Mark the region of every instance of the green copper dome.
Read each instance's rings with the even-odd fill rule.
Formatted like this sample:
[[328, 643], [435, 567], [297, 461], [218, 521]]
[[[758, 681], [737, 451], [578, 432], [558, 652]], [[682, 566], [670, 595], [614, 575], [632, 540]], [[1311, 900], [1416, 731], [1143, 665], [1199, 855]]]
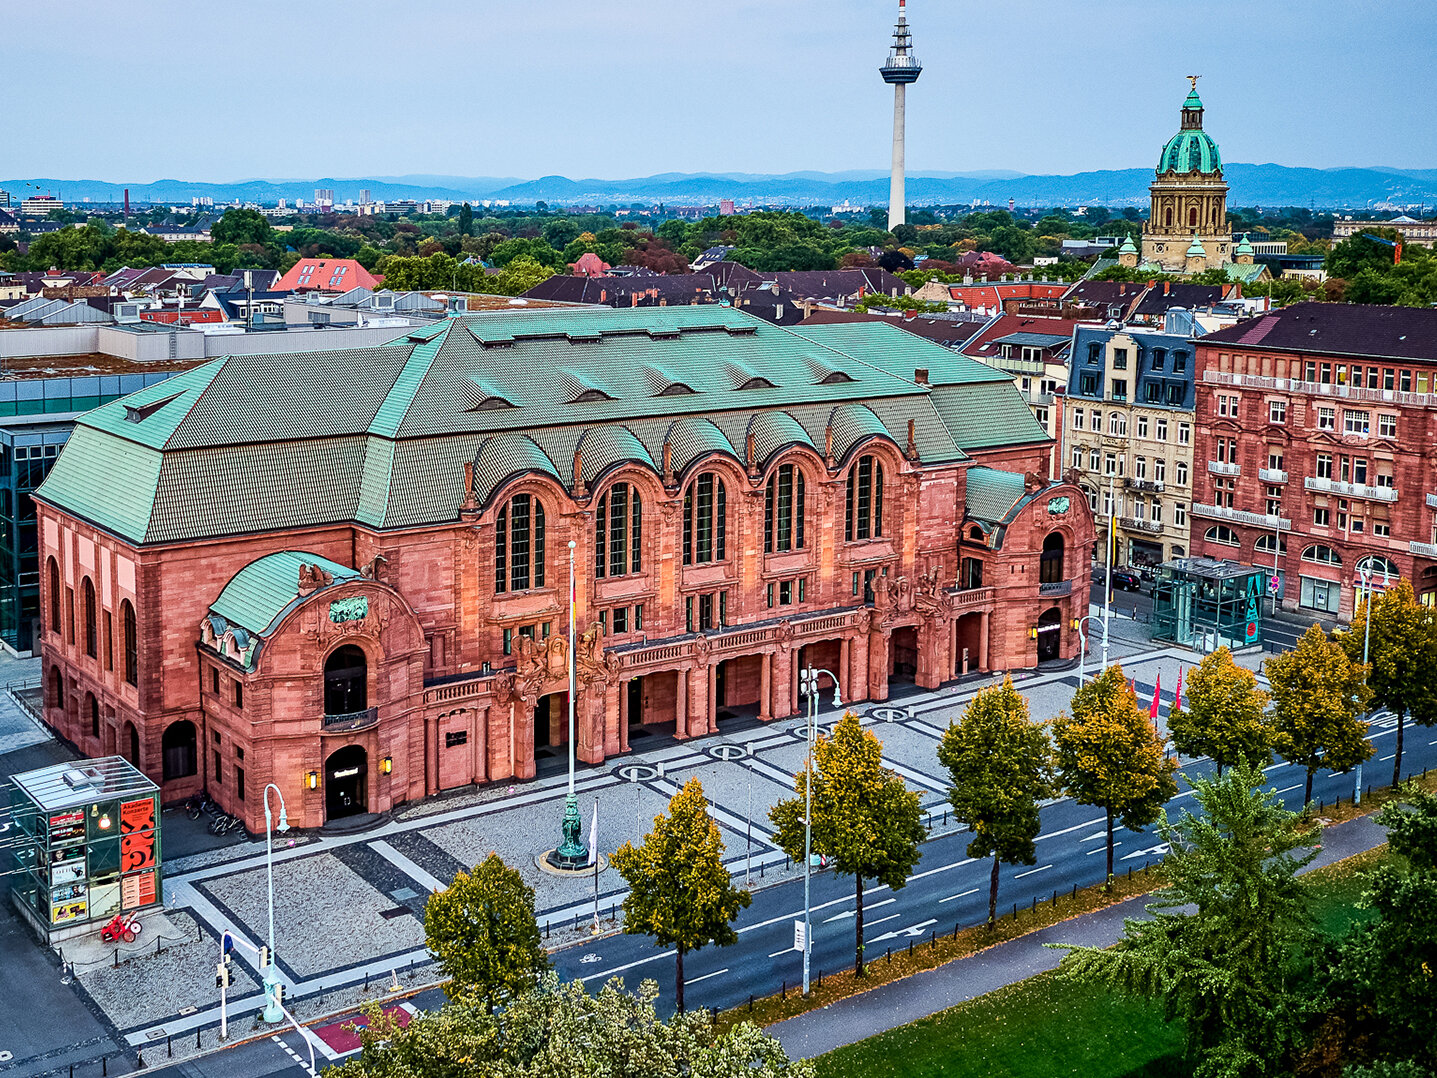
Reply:
[[1157, 169], [1159, 173], [1169, 172], [1186, 173], [1194, 172], [1209, 173], [1220, 173], [1223, 167], [1217, 143], [1201, 129], [1182, 130], [1164, 146]]

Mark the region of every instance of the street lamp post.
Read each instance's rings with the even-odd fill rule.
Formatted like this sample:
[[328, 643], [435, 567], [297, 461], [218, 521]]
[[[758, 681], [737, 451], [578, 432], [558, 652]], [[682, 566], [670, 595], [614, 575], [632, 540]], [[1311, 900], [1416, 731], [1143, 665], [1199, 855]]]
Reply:
[[1087, 635], [1083, 627], [1085, 623], [1099, 617], [1090, 613], [1074, 620], [1073, 625], [1080, 637], [1080, 662], [1079, 671], [1080, 685], [1085, 679], [1085, 659]]
[[568, 781], [564, 812], [561, 826], [562, 842], [549, 856], [551, 864], [558, 868], [573, 870], [588, 867], [588, 849], [581, 840], [582, 822], [580, 818], [575, 790], [575, 729], [576, 683], [575, 649], [576, 643], [575, 623], [576, 603], [574, 562], [576, 541], [570, 540], [568, 544], [569, 564], [568, 674]]
[[284, 800], [280, 789], [272, 782], [264, 788], [263, 797], [266, 826], [267, 852], [266, 861], [268, 885], [268, 933], [269, 949], [268, 960], [264, 973], [264, 990], [265, 1002], [263, 1018], [266, 1023], [277, 1023], [283, 1020], [284, 1016], [280, 1000], [280, 983], [276, 959], [274, 919], [274, 894], [272, 848], [274, 826], [269, 796], [272, 789], [279, 801], [280, 814], [277, 829], [282, 833], [287, 832], [289, 828]]
[[[1363, 585], [1365, 608], [1365, 623], [1363, 665], [1367, 665], [1369, 661], [1371, 620], [1372, 614], [1371, 583], [1373, 574], [1371, 564], [1369, 563], [1359, 568], [1359, 576]], [[1361, 805], [1362, 787], [1363, 766], [1360, 760], [1355, 769], [1354, 803]], [[1384, 587], [1388, 584], [1389, 578], [1384, 565], [1383, 575]]]
[[1116, 517], [1115, 476], [1110, 473], [1110, 479], [1108, 505], [1108, 528], [1106, 542], [1106, 572], [1102, 621], [1103, 630], [1102, 639], [1102, 662], [1104, 671], [1109, 667], [1109, 643], [1111, 611], [1113, 559], [1116, 545]]
[[800, 672], [800, 691], [807, 694], [809, 700], [805, 770], [804, 907], [804, 929], [802, 973], [802, 991], [804, 998], [810, 994], [810, 957], [812, 945], [810, 885], [811, 879], [812, 839], [811, 815], [812, 805], [813, 757], [819, 674], [826, 674], [834, 684], [834, 707], [841, 707], [838, 677], [829, 671], [817, 669], [810, 665]]

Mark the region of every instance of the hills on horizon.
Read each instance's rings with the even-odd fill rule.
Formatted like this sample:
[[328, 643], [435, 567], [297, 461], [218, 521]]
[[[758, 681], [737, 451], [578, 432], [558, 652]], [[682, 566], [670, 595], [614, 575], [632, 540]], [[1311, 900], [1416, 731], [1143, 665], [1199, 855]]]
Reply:
[[[561, 205], [630, 203], [711, 204], [728, 197], [740, 205], [886, 205], [889, 175], [883, 170], [852, 170], [833, 173], [804, 171], [781, 174], [719, 173], [666, 173], [627, 179], [572, 179], [558, 175], [526, 180], [513, 177], [466, 177], [436, 174], [312, 179], [254, 179], [225, 183], [164, 179], [149, 183], [120, 183], [88, 179], [28, 178], [0, 179], [0, 186], [17, 199], [36, 190], [59, 194], [67, 203], [120, 201], [127, 186], [132, 203], [184, 204], [196, 197], [211, 197], [216, 203], [237, 200], [274, 204], [278, 199], [311, 201], [316, 187], [333, 189], [336, 202], [359, 199], [361, 190], [382, 201], [406, 199], [505, 200], [520, 206], [542, 200]], [[1398, 169], [1379, 166], [1318, 169], [1269, 164], [1228, 163], [1225, 170], [1233, 206], [1313, 206], [1319, 208], [1362, 209], [1375, 202], [1437, 204], [1437, 169]], [[963, 172], [921, 171], [908, 174], [909, 204], [963, 204], [976, 202], [1005, 207], [1010, 197], [1018, 206], [1145, 205], [1153, 171], [1137, 168], [1036, 176], [1004, 169]]]

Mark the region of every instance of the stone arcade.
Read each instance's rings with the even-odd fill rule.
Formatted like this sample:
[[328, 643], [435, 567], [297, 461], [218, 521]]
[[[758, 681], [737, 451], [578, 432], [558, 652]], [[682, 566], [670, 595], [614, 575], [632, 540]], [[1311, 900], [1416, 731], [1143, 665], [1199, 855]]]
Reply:
[[1078, 487], [1045, 479], [1050, 444], [1006, 375], [883, 323], [781, 329], [727, 308], [520, 311], [449, 319], [382, 347], [319, 354], [226, 357], [87, 414], [39, 494], [47, 721], [89, 755], [122, 754], [157, 780], [168, 802], [202, 787], [258, 830], [264, 784], [277, 782], [298, 827], [391, 807], [464, 785], [534, 777], [539, 757], [562, 753], [567, 733], [568, 541], [577, 543], [577, 757], [594, 765], [662, 732], [681, 739], [716, 733], [731, 715], [771, 720], [800, 712], [797, 670], [806, 661], [838, 672], [844, 700], [884, 700], [895, 678], [931, 688], [970, 671], [1024, 668], [1077, 651], [1072, 619], [1085, 611], [1092, 516]]

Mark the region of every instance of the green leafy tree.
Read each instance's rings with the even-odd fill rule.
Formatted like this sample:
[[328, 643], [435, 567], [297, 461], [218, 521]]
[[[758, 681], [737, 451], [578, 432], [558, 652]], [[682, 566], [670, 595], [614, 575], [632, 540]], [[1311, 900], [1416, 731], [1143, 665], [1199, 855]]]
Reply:
[[474, 216], [472, 207], [469, 202], [464, 202], [460, 208], [457, 219], [457, 230], [461, 236], [471, 235], [473, 231]]
[[1174, 824], [1162, 813], [1158, 832], [1173, 847], [1163, 863], [1168, 883], [1149, 907], [1152, 920], [1127, 920], [1124, 938], [1111, 949], [1072, 947], [1059, 966], [1064, 977], [1162, 1002], [1167, 1020], [1183, 1022], [1196, 1078], [1275, 1075], [1295, 1041], [1303, 956], [1312, 948], [1313, 926], [1299, 872], [1315, 855], [1318, 830], [1308, 818], [1283, 808], [1257, 768], [1243, 763], [1215, 779], [1193, 778], [1192, 785], [1200, 813], [1184, 812]]
[[1274, 708], [1274, 748], [1283, 759], [1306, 768], [1305, 800], [1311, 801], [1313, 777], [1319, 766], [1342, 772], [1369, 758], [1373, 750], [1366, 736], [1368, 724], [1357, 717], [1368, 708], [1372, 694], [1365, 681], [1365, 668], [1351, 660], [1340, 645], [1315, 624], [1298, 641], [1296, 648], [1267, 660], [1265, 666]]
[[551, 973], [539, 987], [520, 996], [496, 1014], [470, 1002], [451, 1003], [438, 1010], [421, 1012], [404, 1026], [375, 1001], [365, 1008], [367, 1024], [359, 1029], [361, 1054], [332, 1070], [333, 1078], [578, 1078], [813, 1078], [814, 1066], [808, 1061], [789, 1061], [778, 1041], [746, 1021], [721, 1032], [707, 1009], [678, 1014], [665, 1024], [656, 1013], [657, 985], [645, 980], [636, 993], [626, 992], [620, 979], [612, 979], [592, 996], [579, 981], [563, 984]]
[[424, 918], [427, 946], [450, 981], [444, 987], [450, 999], [473, 999], [491, 1011], [500, 1002], [529, 990], [549, 965], [535, 916], [533, 890], [493, 852], [471, 873], [460, 871], [449, 887], [429, 897]]
[[[1411, 584], [1404, 579], [1369, 601], [1364, 597], [1348, 631], [1340, 636], [1342, 647], [1351, 661], [1362, 662], [1364, 646], [1369, 648], [1367, 683], [1372, 692], [1372, 706], [1386, 706], [1398, 718], [1392, 784], [1400, 782], [1405, 722], [1409, 716], [1426, 727], [1437, 721], [1437, 687], [1432, 676], [1437, 669], [1437, 619], [1431, 609], [1418, 603]], [[1371, 618], [1370, 641], [1367, 636], [1369, 609]]]
[[274, 242], [274, 234], [269, 219], [255, 209], [231, 208], [225, 211], [222, 217], [211, 226], [212, 241], [216, 244], [254, 244], [266, 246]]
[[1340, 1018], [1349, 1051], [1392, 1066], [1407, 1059], [1437, 1065], [1437, 1025], [1432, 1022], [1433, 1000], [1437, 998], [1437, 796], [1410, 783], [1401, 801], [1390, 803], [1379, 812], [1376, 820], [1387, 828], [1390, 848], [1399, 863], [1381, 865], [1367, 877], [1363, 906], [1376, 914], [1343, 942], [1325, 986], [1333, 1013]]
[[1271, 757], [1273, 730], [1267, 714], [1268, 694], [1259, 688], [1253, 672], [1237, 665], [1226, 647], [1220, 647], [1188, 671], [1186, 706], [1171, 710], [1168, 725], [1174, 746], [1180, 754], [1189, 757], [1208, 756], [1216, 763], [1219, 776], [1226, 767], [1245, 761], [1263, 767]]
[[[815, 744], [812, 801], [812, 852], [826, 856], [837, 873], [854, 876], [856, 907], [855, 930], [855, 971], [863, 974], [863, 893], [865, 880], [876, 881], [897, 890], [906, 885], [907, 876], [919, 859], [919, 845], [925, 834], [920, 818], [920, 795], [907, 789], [901, 777], [883, 766], [881, 741], [871, 732], [862, 729], [858, 716], [848, 711], [834, 727], [832, 737], [820, 737]], [[776, 826], [775, 841], [792, 858], [801, 863], [804, 856], [804, 818], [808, 773], [805, 769], [794, 778], [797, 796], [780, 801], [770, 810], [770, 818]]]
[[1114, 860], [1114, 820], [1135, 831], [1157, 820], [1163, 805], [1178, 793], [1174, 777], [1177, 764], [1167, 758], [1161, 738], [1117, 663], [1077, 690], [1071, 702], [1072, 715], [1063, 712], [1052, 722], [1056, 764], [1061, 784], [1078, 803], [1103, 808], [1106, 818], [1107, 876], [1111, 882]]
[[700, 780], [694, 776], [670, 801], [668, 815], [655, 816], [653, 829], [637, 849], [627, 842], [614, 853], [612, 862], [631, 889], [623, 904], [626, 933], [650, 935], [662, 946], [676, 948], [676, 998], [678, 1010], [684, 1011], [684, 956], [709, 944], [726, 946], [738, 941], [732, 922], [752, 901], [748, 891], [734, 886], [722, 859], [724, 847], [718, 828], [710, 816]]
[[976, 833], [966, 850], [973, 859], [992, 855], [988, 924], [995, 924], [1001, 863], [1033, 865], [1036, 861], [1035, 840], [1041, 829], [1039, 803], [1055, 794], [1051, 778], [1052, 749], [1044, 724], [1031, 719], [1027, 701], [1014, 687], [1009, 677], [1001, 684], [978, 692], [958, 723], [950, 723], [938, 747], [938, 760], [948, 769], [952, 784], [948, 795], [957, 819]]

